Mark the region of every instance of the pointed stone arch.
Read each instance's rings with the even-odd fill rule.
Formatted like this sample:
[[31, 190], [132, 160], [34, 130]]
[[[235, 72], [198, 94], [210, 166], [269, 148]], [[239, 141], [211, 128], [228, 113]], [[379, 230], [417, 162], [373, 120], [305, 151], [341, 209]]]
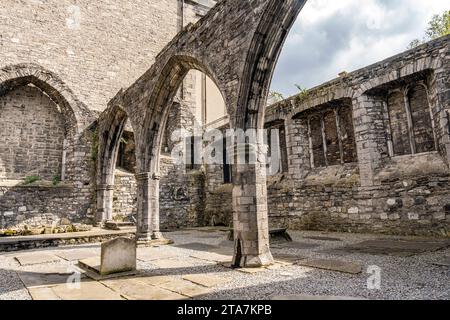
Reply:
[[4, 66], [0, 71], [0, 96], [5, 94], [19, 87], [29, 85], [33, 85], [38, 88], [47, 95], [54, 102], [60, 107], [65, 120], [66, 132], [69, 134], [76, 134], [80, 133], [93, 117], [91, 112], [75, 95], [72, 91], [59, 76], [37, 64], [26, 63], [22, 64]]
[[[264, 108], [274, 70], [283, 44], [289, 31], [306, 0], [248, 0], [222, 0], [194, 25], [189, 25], [172, 40], [157, 57], [154, 65], [130, 87], [116, 97], [126, 111], [135, 130], [137, 151], [138, 180], [138, 240], [147, 241], [159, 238], [159, 156], [163, 130], [172, 98], [185, 75], [191, 69], [200, 70], [213, 79], [224, 97], [227, 111], [230, 116], [231, 128], [245, 129], [263, 129]], [[235, 177], [233, 192], [233, 211], [235, 247], [234, 264], [238, 266], [260, 266], [272, 263], [273, 259], [269, 249], [269, 239], [265, 166], [259, 146], [248, 146], [258, 151], [257, 164], [234, 166]]]

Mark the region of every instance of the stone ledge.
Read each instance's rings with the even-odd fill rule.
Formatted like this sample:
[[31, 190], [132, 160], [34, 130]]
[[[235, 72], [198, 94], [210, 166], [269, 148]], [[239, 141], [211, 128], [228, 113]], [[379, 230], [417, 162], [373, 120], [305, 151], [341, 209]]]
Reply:
[[46, 234], [34, 236], [23, 236], [4, 238], [0, 238], [0, 252], [8, 252], [40, 248], [49, 247], [54, 247], [84, 243], [93, 243], [100, 242], [121, 236], [134, 237], [135, 233], [135, 228], [128, 228], [124, 230], [117, 231], [111, 230], [106, 230], [95, 228], [93, 230], [86, 232], [79, 232], [60, 234]]

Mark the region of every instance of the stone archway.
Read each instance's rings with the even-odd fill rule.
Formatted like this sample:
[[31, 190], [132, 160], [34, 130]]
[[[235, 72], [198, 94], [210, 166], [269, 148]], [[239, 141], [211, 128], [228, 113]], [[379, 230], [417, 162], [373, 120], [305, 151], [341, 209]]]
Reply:
[[[4, 67], [0, 69], [0, 98], [21, 90], [22, 97], [27, 97], [20, 108], [21, 117], [11, 115], [10, 130], [20, 130], [20, 123], [27, 120], [31, 122], [27, 127], [28, 132], [15, 139], [21, 139], [19, 145], [23, 148], [30, 147], [22, 154], [28, 154], [27, 159], [20, 159], [20, 162], [17, 167], [22, 169], [12, 175], [16, 179], [32, 174], [46, 180], [76, 180], [76, 160], [74, 155], [79, 149], [78, 138], [89, 123], [94, 117], [89, 109], [81, 102], [77, 98], [67, 85], [54, 73], [36, 64], [19, 64]], [[9, 154], [18, 154], [20, 158], [20, 152], [10, 150]], [[45, 166], [38, 159], [45, 156]], [[33, 131], [45, 133], [36, 135]], [[11, 164], [16, 159], [9, 159]], [[8, 146], [8, 141], [2, 141]]]
[[3, 95], [19, 87], [31, 84], [38, 88], [52, 99], [60, 108], [65, 120], [65, 124], [67, 133], [75, 135], [80, 133], [88, 124], [93, 117], [91, 112], [75, 95], [71, 90], [57, 75], [37, 64], [17, 64], [3, 67], [0, 71], [0, 95]]
[[128, 118], [127, 113], [118, 105], [114, 104], [107, 109], [99, 118], [97, 135], [98, 143], [97, 172], [97, 198], [96, 223], [102, 225], [106, 222], [113, 220], [113, 208], [114, 176], [119, 149], [119, 142], [122, 136], [126, 122]]
[[[159, 230], [159, 156], [162, 134], [170, 104], [181, 81], [190, 69], [198, 69], [213, 78], [224, 97], [232, 128], [245, 130], [263, 128], [264, 108], [275, 66], [288, 32], [306, 0], [251, 0], [247, 1], [235, 0], [225, 0], [218, 3], [207, 15], [194, 25], [189, 25], [172, 40], [158, 56], [153, 66], [130, 87], [115, 98], [113, 103], [119, 103], [126, 111], [135, 130], [137, 151], [138, 181], [138, 240], [143, 242], [161, 238]], [[233, 193], [234, 229], [235, 245], [234, 266], [251, 267], [271, 264], [273, 259], [269, 249], [269, 242], [265, 168], [265, 164], [262, 158], [260, 144], [248, 146], [258, 154], [256, 164], [246, 164], [235, 166], [236, 176]]]

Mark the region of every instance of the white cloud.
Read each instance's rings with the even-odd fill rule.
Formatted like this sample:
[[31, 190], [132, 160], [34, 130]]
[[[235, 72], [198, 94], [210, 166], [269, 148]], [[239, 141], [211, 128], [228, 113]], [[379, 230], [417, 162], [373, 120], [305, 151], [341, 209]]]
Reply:
[[430, 18], [434, 15], [450, 9], [450, 1], [446, 0], [338, 0], [309, 0], [292, 29], [287, 40], [278, 64], [272, 85], [272, 89], [288, 95], [296, 93], [295, 82], [309, 88], [332, 79], [340, 72], [345, 70], [349, 72], [386, 58], [405, 50], [412, 39], [422, 38]]

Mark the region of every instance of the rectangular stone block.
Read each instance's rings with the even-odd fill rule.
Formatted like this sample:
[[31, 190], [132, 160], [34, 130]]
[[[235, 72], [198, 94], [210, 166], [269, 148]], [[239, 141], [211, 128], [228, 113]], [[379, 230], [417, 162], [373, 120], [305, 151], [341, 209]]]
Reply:
[[132, 271], [136, 270], [136, 242], [130, 239], [121, 237], [107, 242], [103, 243], [101, 247], [101, 256], [100, 275], [107, 275], [115, 273], [126, 272]]

